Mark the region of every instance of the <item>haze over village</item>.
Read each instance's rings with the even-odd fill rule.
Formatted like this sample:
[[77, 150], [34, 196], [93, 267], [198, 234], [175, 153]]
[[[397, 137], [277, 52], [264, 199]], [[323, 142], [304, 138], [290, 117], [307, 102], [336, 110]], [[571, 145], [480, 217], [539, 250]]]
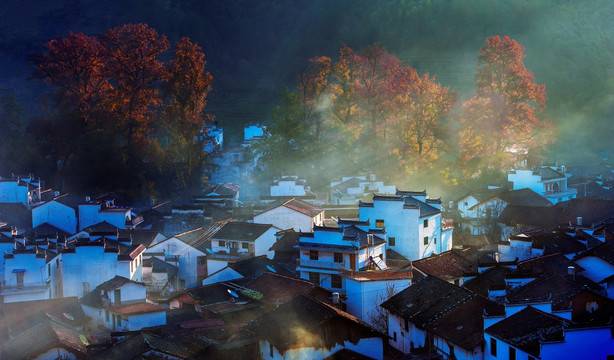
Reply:
[[7, 18], [0, 25], [0, 336], [0, 359], [461, 359], [465, 360], [614, 359], [614, 177], [611, 121], [614, 107], [614, 29], [607, 16], [614, 13], [614, 2], [445, 0], [352, 1], [126, 1], [62, 0], [51, 3], [36, 1], [0, 5]]

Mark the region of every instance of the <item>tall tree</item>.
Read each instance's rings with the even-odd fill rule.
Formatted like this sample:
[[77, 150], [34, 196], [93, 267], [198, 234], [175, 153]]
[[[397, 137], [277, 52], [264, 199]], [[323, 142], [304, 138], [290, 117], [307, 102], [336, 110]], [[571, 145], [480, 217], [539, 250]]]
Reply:
[[195, 141], [205, 122], [203, 115], [203, 110], [206, 104], [206, 98], [212, 84], [212, 75], [205, 70], [205, 56], [200, 47], [184, 36], [175, 46], [174, 57], [168, 64], [168, 76], [164, 84], [164, 91], [169, 100], [164, 110], [164, 133], [169, 137], [168, 149], [170, 157], [170, 162], [175, 169], [175, 175], [180, 189], [192, 189], [200, 184], [204, 161], [204, 155], [201, 142]]
[[549, 140], [545, 135], [550, 126], [549, 122], [541, 121], [536, 114], [545, 108], [546, 97], [545, 86], [536, 84], [534, 75], [524, 67], [524, 47], [514, 40], [508, 37], [493, 36], [486, 39], [486, 43], [480, 50], [478, 61], [476, 80], [477, 89], [476, 96], [463, 104], [461, 140], [461, 153], [464, 160], [471, 160], [484, 166], [492, 166], [500, 168], [525, 160], [532, 148]]
[[393, 132], [396, 136], [396, 140], [391, 144], [392, 152], [397, 154], [401, 163], [410, 170], [414, 170], [429, 166], [431, 162], [437, 159], [449, 148], [448, 141], [451, 132], [449, 120], [451, 110], [457, 100], [457, 94], [446, 87], [440, 85], [427, 73], [420, 77], [412, 67], [406, 67], [404, 71], [403, 92], [399, 94], [396, 105], [398, 119]]
[[299, 89], [301, 97], [303, 113], [302, 115], [304, 123], [308, 126], [313, 127], [317, 138], [321, 136], [323, 130], [324, 110], [329, 100], [327, 96], [327, 91], [330, 85], [331, 59], [325, 56], [311, 58], [308, 65], [303, 71], [299, 79]]
[[109, 78], [112, 86], [105, 98], [105, 105], [109, 109], [111, 117], [109, 125], [119, 130], [120, 141], [125, 142], [129, 148], [134, 148], [137, 144], [142, 145], [148, 143], [148, 136], [153, 132], [155, 108], [161, 105], [158, 87], [162, 79], [166, 77], [166, 68], [158, 57], [170, 47], [165, 35], [159, 35], [156, 30], [144, 24], [127, 24], [122, 26], [109, 29], [99, 37], [101, 43], [105, 50], [105, 72]]

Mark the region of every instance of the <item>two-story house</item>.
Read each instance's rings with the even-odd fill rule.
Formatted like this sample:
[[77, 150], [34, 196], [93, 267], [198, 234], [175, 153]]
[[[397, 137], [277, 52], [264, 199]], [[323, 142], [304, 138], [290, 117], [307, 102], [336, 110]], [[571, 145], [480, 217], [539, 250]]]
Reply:
[[314, 226], [313, 232], [299, 232], [299, 243], [297, 247], [300, 252], [296, 271], [300, 273], [300, 277], [308, 280], [327, 289], [338, 292], [345, 292], [346, 287], [343, 275], [344, 270], [379, 269], [385, 269], [386, 243], [383, 230], [366, 230], [354, 225], [340, 225], [340, 227], [324, 227]]
[[299, 199], [292, 198], [292, 199], [276, 203], [272, 205], [267, 209], [261, 213], [254, 216], [253, 222], [260, 224], [271, 224], [276, 227], [283, 230], [292, 229], [299, 231], [303, 230], [307, 231], [311, 229], [314, 225], [318, 226], [322, 226], [324, 222], [324, 210], [321, 208], [306, 202]]
[[54, 257], [55, 253], [38, 247], [26, 249], [13, 249], [11, 253], [5, 253], [3, 257], [4, 267], [5, 273], [0, 286], [0, 302], [5, 303], [49, 299], [51, 298], [50, 281], [50, 272], [46, 264], [49, 259]]
[[568, 176], [565, 172], [564, 166], [558, 167], [543, 166], [538, 169], [519, 169], [513, 170], [508, 173], [508, 181], [513, 182], [513, 190], [528, 188], [534, 191], [554, 204], [575, 198], [577, 194], [577, 189], [572, 188], [568, 188], [567, 181]]
[[112, 331], [137, 331], [143, 328], [166, 324], [166, 309], [157, 305], [146, 303], [146, 285], [121, 276], [116, 276], [99, 285], [80, 299], [85, 314], [92, 318], [93, 326], [101, 326]]
[[344, 176], [339, 180], [331, 182], [330, 186], [331, 190], [330, 197], [330, 203], [334, 205], [352, 205], [357, 204], [359, 200], [373, 193], [386, 194], [396, 194], [396, 187], [393, 185], [385, 185], [383, 181], [377, 180], [375, 174], [368, 174], [370, 175]]
[[121, 229], [133, 228], [143, 221], [141, 217], [135, 215], [132, 208], [124, 206], [117, 206], [113, 199], [104, 198], [92, 199], [86, 195], [85, 201], [78, 203], [78, 219], [79, 231], [92, 225], [100, 223], [105, 221]]
[[416, 260], [446, 251], [452, 248], [451, 236], [453, 228], [445, 226], [441, 213], [441, 199], [427, 199], [426, 191], [418, 192], [396, 190], [396, 195], [384, 195], [374, 194], [372, 202], [359, 202], [359, 220], [369, 222], [369, 227], [375, 229], [385, 229], [388, 241], [388, 248], [393, 250], [410, 260]]

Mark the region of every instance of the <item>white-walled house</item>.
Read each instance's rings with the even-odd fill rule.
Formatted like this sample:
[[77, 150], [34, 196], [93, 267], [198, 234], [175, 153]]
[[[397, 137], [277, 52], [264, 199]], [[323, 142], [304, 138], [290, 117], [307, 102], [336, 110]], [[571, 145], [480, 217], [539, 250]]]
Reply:
[[210, 237], [211, 241], [211, 250], [217, 254], [227, 254], [236, 257], [237, 259], [265, 255], [272, 259], [275, 253], [270, 250], [276, 239], [276, 234], [280, 229], [270, 224], [263, 224], [243, 222], [227, 222]]
[[100, 284], [116, 276], [121, 276], [139, 282], [143, 281], [142, 264], [145, 247], [141, 245], [135, 246], [104, 238], [92, 241], [86, 238], [73, 240], [67, 244], [67, 248], [62, 250], [52, 259], [48, 263], [49, 271], [51, 275], [51, 285], [52, 297], [61, 297], [74, 296], [81, 297]]
[[296, 271], [300, 273], [300, 277], [335, 292], [345, 293], [347, 289], [343, 275], [345, 270], [377, 269], [381, 270], [386, 268], [386, 244], [382, 230], [363, 230], [355, 225], [341, 226], [336, 228], [315, 226], [312, 232], [300, 232], [299, 237], [299, 243], [297, 247], [300, 252]]
[[258, 124], [250, 124], [244, 127], [244, 136], [243, 141], [246, 142], [250, 142], [263, 138], [267, 133], [266, 126], [265, 126]]
[[208, 252], [207, 247], [208, 242], [206, 238], [207, 230], [202, 228], [198, 228], [174, 236], [150, 246], [145, 252], [145, 257], [157, 257], [178, 268], [177, 279], [177, 284], [174, 290], [198, 286], [208, 274], [207, 259]]
[[92, 318], [93, 326], [101, 326], [112, 331], [137, 331], [143, 328], [162, 325], [166, 325], [166, 309], [146, 302], [146, 285], [121, 276], [116, 276], [101, 284], [80, 299], [85, 314]]
[[0, 303], [18, 302], [25, 301], [51, 299], [50, 282], [50, 273], [47, 266], [47, 261], [48, 257], [54, 257], [54, 253], [43, 249], [35, 248], [30, 249], [13, 249], [11, 253], [7, 253], [3, 254], [4, 270], [5, 270], [4, 279], [0, 279]]
[[408, 287], [380, 305], [388, 311], [388, 331], [390, 345], [402, 352], [407, 354], [416, 348], [429, 348], [432, 343], [433, 337], [429, 335], [427, 326], [455, 307], [469, 301], [475, 296], [471, 291], [464, 289], [432, 276], [427, 276]]
[[542, 166], [538, 169], [519, 169], [513, 170], [508, 173], [508, 181], [513, 182], [513, 190], [528, 188], [555, 204], [559, 202], [570, 200], [576, 197], [577, 189], [567, 187], [567, 175], [563, 166], [559, 167]]
[[607, 242], [596, 246], [576, 256], [573, 260], [576, 263], [584, 269], [583, 275], [595, 282], [600, 283], [606, 287], [607, 295], [610, 298], [614, 298], [614, 245], [611, 240]]
[[25, 205], [30, 205], [40, 201], [41, 195], [41, 183], [40, 178], [38, 181], [31, 177], [21, 177], [9, 179], [4, 179], [0, 177], [0, 203], [21, 203]]
[[76, 205], [69, 196], [69, 194], [62, 194], [64, 195], [57, 196], [48, 201], [35, 204], [31, 207], [32, 213], [32, 227], [34, 228], [45, 223], [47, 223], [60, 229], [70, 234], [77, 232], [77, 210]]
[[310, 187], [306, 185], [306, 181], [302, 179], [295, 175], [286, 175], [274, 180], [270, 186], [270, 197], [303, 197], [313, 195], [310, 190]]
[[401, 191], [397, 190], [397, 195], [381, 195], [375, 194], [371, 203], [359, 201], [359, 220], [369, 222], [369, 227], [375, 229], [385, 229], [388, 242], [388, 248], [393, 250], [410, 260], [416, 260], [452, 249], [452, 243], [448, 241], [444, 243], [444, 239], [450, 240], [452, 236], [444, 236], [446, 232], [453, 232], [451, 227], [444, 228], [441, 213], [441, 201], [437, 199], [427, 199], [426, 191], [421, 192]]
[[413, 278], [413, 269], [409, 269], [370, 271], [348, 271], [344, 272], [345, 283], [346, 287], [346, 310], [349, 314], [353, 315], [377, 328], [382, 321], [387, 322], [387, 319], [379, 319], [383, 314], [379, 305], [394, 295], [410, 286]]
[[254, 216], [253, 222], [260, 224], [270, 224], [282, 230], [293, 229], [296, 231], [308, 231], [314, 226], [322, 226], [324, 221], [324, 210], [321, 208], [301, 200], [293, 198], [273, 205], [268, 209], [261, 213]]
[[485, 344], [484, 359], [488, 360], [539, 359], [545, 360], [554, 359], [605, 359], [614, 355], [614, 342], [611, 325], [591, 327], [578, 325], [566, 319], [543, 311], [528, 305], [523, 309], [512, 314], [503, 319], [493, 319], [488, 321], [484, 336]]
[[383, 359], [383, 335], [357, 318], [334, 307], [304, 295], [299, 295], [289, 302], [262, 316], [247, 326], [252, 331], [258, 336], [258, 346], [261, 359], [326, 359], [338, 352], [344, 350], [349, 350], [372, 359]]
[[78, 219], [79, 231], [88, 227], [105, 221], [115, 226], [120, 229], [132, 228], [137, 225], [139, 221], [142, 222], [142, 218], [135, 215], [130, 207], [118, 206], [115, 205], [114, 200], [92, 200], [88, 197], [86, 197], [84, 202], [78, 203]]
[[385, 185], [383, 181], [377, 180], [375, 174], [370, 174], [368, 175], [348, 176], [342, 177], [340, 181], [334, 181], [330, 183], [331, 193], [330, 203], [334, 205], [352, 205], [357, 204], [359, 200], [371, 193], [388, 194], [396, 194], [396, 187], [393, 185]]

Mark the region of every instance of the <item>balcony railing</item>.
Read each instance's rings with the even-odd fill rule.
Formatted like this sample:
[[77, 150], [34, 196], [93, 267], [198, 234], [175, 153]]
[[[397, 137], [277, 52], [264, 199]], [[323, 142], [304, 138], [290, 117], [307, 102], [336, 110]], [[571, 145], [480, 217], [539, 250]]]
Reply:
[[345, 262], [331, 262], [315, 260], [307, 260], [299, 259], [299, 266], [304, 267], [335, 270], [343, 270], [347, 268]]

